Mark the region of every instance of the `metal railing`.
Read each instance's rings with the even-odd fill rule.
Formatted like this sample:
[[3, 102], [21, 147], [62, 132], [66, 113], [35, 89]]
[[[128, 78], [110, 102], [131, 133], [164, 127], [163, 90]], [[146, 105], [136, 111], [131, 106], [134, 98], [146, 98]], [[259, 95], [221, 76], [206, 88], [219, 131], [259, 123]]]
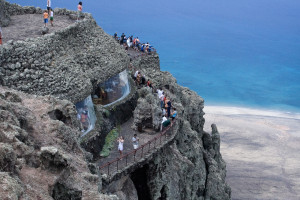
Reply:
[[116, 172], [123, 169], [129, 165], [133, 163], [139, 162], [142, 158], [146, 156], [149, 152], [162, 144], [162, 142], [166, 141], [168, 140], [167, 135], [172, 135], [173, 133], [173, 126], [176, 122], [176, 120], [174, 120], [169, 126], [158, 135], [146, 143], [142, 145], [138, 148], [118, 158], [99, 167], [100, 171], [104, 172], [106, 168], [107, 170], [107, 174], [109, 175], [114, 172]]

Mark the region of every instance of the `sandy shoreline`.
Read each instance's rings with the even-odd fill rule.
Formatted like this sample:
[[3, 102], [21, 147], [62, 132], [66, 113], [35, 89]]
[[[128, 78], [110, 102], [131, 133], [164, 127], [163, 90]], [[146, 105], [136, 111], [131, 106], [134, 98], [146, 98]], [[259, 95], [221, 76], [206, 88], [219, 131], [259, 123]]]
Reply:
[[227, 164], [227, 180], [232, 189], [232, 199], [258, 199], [262, 200], [273, 199], [283, 199], [296, 200], [300, 198], [300, 114], [277, 111], [268, 111], [244, 108], [215, 106], [205, 106], [204, 110], [205, 114], [205, 131], [211, 132], [210, 124], [216, 123], [221, 136], [221, 153]]

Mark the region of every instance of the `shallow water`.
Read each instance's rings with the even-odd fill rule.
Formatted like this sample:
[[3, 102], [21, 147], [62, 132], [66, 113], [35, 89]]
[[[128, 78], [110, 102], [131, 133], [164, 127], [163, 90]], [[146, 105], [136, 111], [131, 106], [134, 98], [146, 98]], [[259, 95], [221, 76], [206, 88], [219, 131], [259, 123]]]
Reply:
[[[236, 0], [220, 1], [193, 0], [187, 1], [169, 0], [161, 1], [157, 0], [147, 1], [133, 0], [125, 2], [120, 0], [111, 1], [107, 0], [98, 1], [86, 0], [83, 4], [83, 11], [92, 13], [98, 24], [109, 34], [116, 32], [120, 35], [123, 31], [127, 35], [139, 36], [142, 41], [151, 43], [159, 52], [162, 70], [170, 71], [177, 79], [178, 83], [195, 91], [204, 98], [207, 105], [224, 105], [261, 108], [300, 112], [300, 2], [293, 0], [252, 0], [242, 1]], [[52, 0], [52, 7], [64, 7], [75, 10], [78, 3], [64, 2], [56, 0]], [[46, 1], [42, 3], [36, 0], [9, 0], [24, 5], [33, 5], [46, 8]]]

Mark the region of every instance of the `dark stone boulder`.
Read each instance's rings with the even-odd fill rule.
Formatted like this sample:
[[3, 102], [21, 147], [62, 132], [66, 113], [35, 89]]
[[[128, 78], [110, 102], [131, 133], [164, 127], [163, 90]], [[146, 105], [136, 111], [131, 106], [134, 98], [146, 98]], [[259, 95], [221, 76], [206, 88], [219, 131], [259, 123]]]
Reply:
[[9, 144], [5, 143], [0, 143], [0, 171], [5, 172], [15, 172], [16, 156], [14, 152], [14, 151], [13, 147]]
[[47, 27], [43, 27], [42, 32], [43, 35], [47, 34], [49, 32], [49, 28]]
[[40, 158], [42, 166], [43, 169], [56, 170], [61, 170], [68, 166], [68, 157], [60, 152], [59, 152], [57, 148], [53, 147], [42, 147], [41, 149], [41, 153]]

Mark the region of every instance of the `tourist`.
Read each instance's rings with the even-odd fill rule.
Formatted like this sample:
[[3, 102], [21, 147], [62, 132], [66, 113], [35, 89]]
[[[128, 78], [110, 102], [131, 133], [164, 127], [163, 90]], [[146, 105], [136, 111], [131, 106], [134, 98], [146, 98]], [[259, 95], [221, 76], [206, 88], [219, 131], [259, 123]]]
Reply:
[[79, 20], [82, 14], [82, 3], [81, 0], [78, 4], [77, 9], [77, 22]]
[[134, 79], [135, 81], [139, 72], [138, 70], [137, 70], [134, 75]]
[[131, 36], [129, 37], [128, 37], [127, 41], [127, 45], [129, 48], [132, 47], [132, 36]]
[[165, 96], [163, 91], [162, 94], [160, 96], [161, 104], [161, 108], [164, 108], [164, 104]]
[[83, 132], [87, 130], [89, 126], [88, 116], [88, 112], [89, 111], [85, 110], [83, 111], [82, 112], [80, 118], [81, 123], [83, 127], [82, 133]]
[[135, 50], [138, 51], [140, 50], [140, 41], [138, 37], [137, 37], [135, 41]]
[[170, 99], [166, 99], [165, 102], [165, 108], [167, 108], [167, 117], [169, 118], [171, 114], [170, 111], [171, 111], [171, 107], [172, 107]]
[[141, 79], [142, 77], [140, 72], [138, 72], [138, 74], [136, 78], [136, 85], [139, 86], [141, 82]]
[[120, 154], [120, 158], [122, 156], [124, 147], [124, 140], [123, 136], [120, 136], [117, 140], [118, 144], [118, 149]]
[[132, 141], [134, 150], [136, 150], [139, 146], [139, 137], [138, 139], [137, 134], [134, 134], [133, 138], [132, 136]]
[[117, 40], [118, 40], [117, 33], [116, 31], [114, 34], [114, 39]]
[[162, 89], [160, 87], [158, 90], [157, 88], [157, 92], [159, 99], [163, 93], [164, 93]]
[[2, 45], [2, 30], [0, 25], [0, 45]]
[[169, 119], [168, 120], [166, 116], [163, 116], [163, 118], [161, 124], [161, 132], [163, 129], [163, 127], [166, 127], [171, 123]]
[[48, 19], [49, 16], [47, 10], [45, 10], [43, 15], [44, 19], [44, 27], [47, 27]]
[[142, 51], [140, 52], [144, 52], [144, 45], [142, 45], [140, 50]]
[[53, 9], [51, 9], [50, 16], [50, 21], [52, 27], [53, 25], [53, 18], [54, 16]]
[[134, 38], [133, 41], [133, 45], [135, 48], [136, 44], [136, 38]]
[[137, 36], [136, 41], [136, 46], [138, 46], [140, 42], [139, 38]]
[[173, 113], [172, 111], [171, 116], [172, 122], [174, 120], [177, 115], [177, 113], [176, 108], [173, 108]]
[[144, 74], [141, 78], [141, 84], [144, 85], [146, 84], [146, 79]]
[[120, 44], [122, 45], [124, 41], [125, 35], [123, 32], [120, 38]]
[[167, 112], [166, 110], [168, 109], [162, 109], [162, 115], [165, 116]]
[[48, 16], [50, 14], [51, 6], [51, 0], [47, 0], [47, 6]]
[[151, 83], [150, 79], [148, 79], [147, 84], [148, 87], [152, 88], [152, 81]]

